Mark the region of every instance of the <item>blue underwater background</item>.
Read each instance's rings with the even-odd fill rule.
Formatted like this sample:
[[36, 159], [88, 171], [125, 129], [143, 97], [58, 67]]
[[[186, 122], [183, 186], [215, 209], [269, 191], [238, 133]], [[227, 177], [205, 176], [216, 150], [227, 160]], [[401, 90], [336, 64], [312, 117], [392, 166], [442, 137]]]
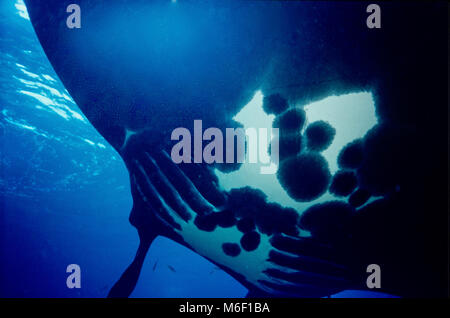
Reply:
[[[0, 297], [104, 297], [134, 256], [138, 243], [138, 234], [128, 221], [132, 202], [127, 171], [120, 157], [90, 124], [73, 101], [54, 72], [41, 47], [30, 22], [23, 2], [2, 0], [0, 4], [0, 91], [0, 157], [1, 164], [0, 173]], [[132, 297], [244, 297], [247, 292], [245, 288], [217, 267], [191, 251], [167, 239], [159, 237], [152, 246]], [[73, 263], [81, 266], [81, 289], [66, 288], [66, 266]], [[345, 297], [389, 297], [383, 294], [347, 291], [337, 295]]]

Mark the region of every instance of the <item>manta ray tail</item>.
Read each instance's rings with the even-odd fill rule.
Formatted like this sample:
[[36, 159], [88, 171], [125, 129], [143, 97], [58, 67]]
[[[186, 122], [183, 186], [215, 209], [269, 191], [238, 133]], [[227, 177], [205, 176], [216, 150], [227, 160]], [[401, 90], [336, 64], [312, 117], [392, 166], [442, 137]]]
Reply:
[[155, 234], [143, 233], [142, 231], [138, 230], [140, 241], [138, 249], [134, 258], [132, 262], [123, 273], [120, 278], [114, 285], [109, 292], [107, 298], [128, 298], [134, 289], [137, 283], [145, 257], [153, 241], [157, 235]]

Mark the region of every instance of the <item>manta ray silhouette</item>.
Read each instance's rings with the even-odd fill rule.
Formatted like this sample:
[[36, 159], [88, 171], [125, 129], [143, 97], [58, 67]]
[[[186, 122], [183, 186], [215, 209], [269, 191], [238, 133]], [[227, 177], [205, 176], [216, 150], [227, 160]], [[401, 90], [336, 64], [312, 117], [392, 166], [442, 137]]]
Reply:
[[[140, 244], [135, 258], [109, 293], [109, 297], [128, 297], [134, 289], [147, 251], [156, 236], [163, 235], [197, 252], [234, 277], [249, 289], [249, 296], [323, 297], [344, 289], [365, 287], [367, 264], [378, 263], [383, 271], [382, 290], [402, 295], [443, 294], [440, 260], [436, 252], [437, 229], [445, 223], [439, 217], [425, 218], [425, 211], [439, 210], [438, 199], [446, 197], [433, 180], [442, 157], [436, 156], [442, 148], [445, 104], [445, 73], [446, 31], [445, 4], [408, 4], [382, 3], [382, 29], [367, 29], [366, 3], [351, 2], [237, 1], [107, 1], [78, 0], [81, 11], [81, 28], [69, 29], [66, 25], [68, 0], [25, 0], [31, 21], [48, 58], [63, 83], [86, 117], [122, 157], [129, 171], [133, 200], [130, 223], [138, 229]], [[206, 126], [237, 127], [232, 118], [258, 89], [266, 96], [265, 110], [278, 116], [275, 122], [287, 129], [302, 124], [301, 112], [288, 114], [282, 112], [290, 105], [298, 108], [327, 96], [360, 91], [372, 91], [380, 123], [361, 139], [346, 146], [339, 156], [340, 170], [332, 180], [326, 173], [319, 153], [332, 137], [333, 128], [320, 123], [307, 131], [309, 140], [302, 151], [294, 139], [284, 141], [287, 146], [278, 178], [294, 199], [309, 200], [332, 184], [332, 192], [344, 197], [352, 193], [348, 200], [315, 205], [302, 214], [266, 201], [263, 194], [251, 188], [237, 189], [225, 194], [218, 186], [212, 167], [227, 171], [238, 169], [238, 165], [174, 164], [167, 154], [172, 130], [177, 127], [191, 127], [194, 119], [202, 119]], [[299, 236], [299, 228], [310, 231], [311, 237]], [[370, 195], [382, 198], [366, 204]], [[430, 104], [434, 112], [423, 110]], [[305, 170], [311, 175], [302, 180]], [[303, 185], [312, 182], [315, 187]]]

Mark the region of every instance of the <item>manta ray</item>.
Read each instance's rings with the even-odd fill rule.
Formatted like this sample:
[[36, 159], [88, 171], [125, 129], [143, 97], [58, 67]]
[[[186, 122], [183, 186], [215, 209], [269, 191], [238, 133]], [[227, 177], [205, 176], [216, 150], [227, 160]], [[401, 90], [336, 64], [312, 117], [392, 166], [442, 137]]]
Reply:
[[[129, 221], [138, 231], [140, 242], [135, 258], [109, 292], [108, 297], [129, 297], [135, 286], [148, 250], [156, 236], [165, 236], [205, 257], [248, 288], [249, 296], [292, 297], [324, 297], [346, 289], [366, 289], [367, 265], [375, 263], [383, 269], [382, 290], [404, 295], [416, 295], [437, 286], [429, 251], [431, 240], [417, 230], [419, 223], [426, 228], [435, 224], [423, 220], [423, 210], [437, 195], [426, 186], [431, 181], [424, 168], [433, 161], [416, 145], [427, 143], [429, 149], [437, 149], [436, 127], [422, 106], [442, 103], [442, 95], [423, 93], [445, 91], [445, 81], [437, 61], [445, 60], [440, 45], [428, 34], [441, 35], [442, 9], [439, 5], [402, 5], [382, 3], [382, 29], [367, 28], [367, 3], [349, 2], [255, 1], [173, 1], [79, 0], [81, 28], [68, 28], [66, 21], [70, 14], [65, 10], [73, 0], [25, 0], [30, 18], [43, 49], [58, 76], [88, 120], [122, 157], [129, 172], [133, 203]], [[218, 184], [214, 169], [227, 172], [239, 169], [237, 164], [174, 163], [170, 156], [170, 133], [177, 127], [190, 127], [196, 118], [213, 127], [239, 127], [232, 117], [254, 96], [256, 90], [265, 95], [264, 109], [275, 116], [280, 129], [297, 129], [293, 136], [280, 141], [281, 162], [277, 176], [291, 197], [300, 201], [311, 201], [331, 186], [342, 200], [315, 204], [306, 211], [298, 211], [267, 201], [263, 193], [249, 187], [225, 192]], [[326, 140], [330, 127], [314, 127], [301, 134], [303, 106], [328, 96], [369, 90], [374, 96], [379, 123], [359, 140], [347, 145], [339, 154], [340, 176], [331, 176], [322, 163], [320, 140]], [[309, 138], [304, 150], [294, 149], [302, 138]], [[406, 283], [410, 276], [418, 278], [413, 285]]]

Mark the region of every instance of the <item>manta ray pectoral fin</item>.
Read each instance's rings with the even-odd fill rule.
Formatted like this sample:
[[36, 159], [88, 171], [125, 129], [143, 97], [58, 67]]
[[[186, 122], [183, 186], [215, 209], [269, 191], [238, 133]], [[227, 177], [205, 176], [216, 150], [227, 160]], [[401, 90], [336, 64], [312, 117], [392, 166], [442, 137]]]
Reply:
[[147, 253], [154, 239], [156, 238], [157, 234], [145, 232], [138, 230], [140, 241], [138, 249], [135, 257], [132, 262], [124, 272], [121, 276], [119, 280], [115, 283], [109, 292], [107, 298], [127, 298], [130, 296], [136, 285]]

